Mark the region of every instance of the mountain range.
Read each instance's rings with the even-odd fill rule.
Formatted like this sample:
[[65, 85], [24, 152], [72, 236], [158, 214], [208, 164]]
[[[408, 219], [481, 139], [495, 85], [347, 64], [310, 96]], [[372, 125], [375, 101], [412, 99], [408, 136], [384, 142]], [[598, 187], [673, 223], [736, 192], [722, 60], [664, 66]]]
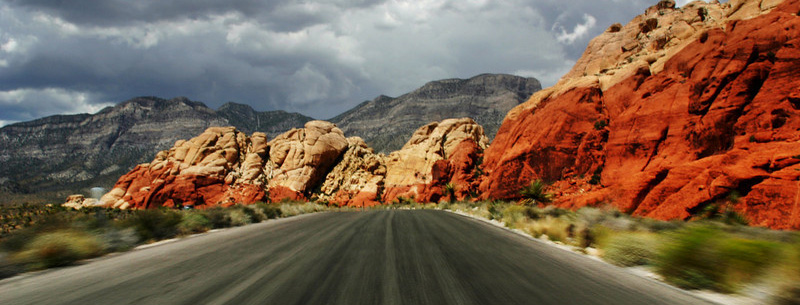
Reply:
[[378, 152], [387, 153], [400, 149], [411, 137], [413, 131], [425, 124], [450, 118], [470, 117], [484, 127], [486, 135], [492, 138], [499, 128], [506, 113], [514, 107], [528, 99], [530, 95], [542, 88], [540, 82], [536, 79], [503, 74], [482, 74], [468, 79], [449, 79], [430, 82], [420, 88], [396, 98], [380, 96], [370, 101], [366, 101], [351, 109], [329, 120], [337, 125], [347, 136], [360, 136], [371, 147]]

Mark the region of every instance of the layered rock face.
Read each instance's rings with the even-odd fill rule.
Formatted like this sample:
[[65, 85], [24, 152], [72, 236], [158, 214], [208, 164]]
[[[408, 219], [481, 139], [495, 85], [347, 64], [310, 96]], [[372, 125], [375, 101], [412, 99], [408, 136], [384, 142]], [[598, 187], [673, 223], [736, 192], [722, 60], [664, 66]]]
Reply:
[[507, 112], [530, 97], [532, 93], [542, 89], [537, 79], [499, 74], [482, 74], [469, 79], [449, 79], [430, 82], [416, 90], [396, 98], [381, 96], [371, 101], [367, 101], [344, 113], [330, 120], [335, 123], [348, 135], [360, 137], [378, 152], [387, 153], [400, 149], [410, 139], [410, 135], [420, 126], [436, 121], [452, 118], [470, 117], [483, 127], [489, 137], [493, 137]]
[[464, 198], [476, 190], [477, 184], [471, 178], [482, 152], [488, 146], [488, 139], [485, 135], [482, 127], [470, 118], [444, 120], [428, 124], [418, 129], [401, 149], [388, 155], [376, 154], [358, 137], [348, 139], [349, 148], [343, 159], [327, 176], [321, 188], [321, 198], [340, 205], [362, 206], [393, 202], [401, 198], [414, 199], [420, 202], [436, 202], [444, 197], [444, 186], [449, 183], [455, 188], [455, 198]]
[[557, 85], [534, 94], [530, 100], [509, 112], [492, 145], [486, 152], [481, 190], [486, 198], [517, 198], [521, 187], [534, 179], [556, 180], [557, 205], [574, 208], [589, 205], [611, 205], [633, 214], [663, 219], [688, 219], [711, 203], [722, 202], [733, 193], [742, 197], [733, 206], [754, 224], [782, 229], [800, 228], [800, 96], [797, 92], [800, 82], [800, 16], [800, 1], [746, 0], [716, 4], [694, 2], [682, 8], [674, 8], [673, 1], [662, 1], [625, 26], [616, 25], [592, 41], [580, 61]]
[[168, 100], [152, 97], [140, 97], [105, 109], [95, 114], [61, 115], [10, 125], [0, 129], [0, 181], [23, 185], [30, 192], [67, 189], [75, 190], [92, 186], [110, 187], [109, 183], [131, 169], [137, 164], [150, 161], [158, 151], [167, 149], [178, 140], [196, 136], [209, 127], [234, 125], [248, 132], [263, 131], [272, 137], [294, 127], [300, 127], [311, 119], [295, 113], [275, 112], [255, 112], [250, 106], [230, 103], [215, 111], [201, 103], [182, 98]]
[[318, 121], [307, 122], [305, 129], [294, 129], [268, 142], [265, 133], [255, 133], [249, 137], [232, 127], [213, 127], [189, 141], [178, 141], [169, 151], [161, 151], [151, 163], [139, 165], [127, 174], [120, 178], [112, 190], [99, 200], [107, 206], [118, 208], [149, 208], [162, 206], [173, 207], [190, 205], [195, 206], [231, 205], [237, 203], [252, 203], [265, 200], [269, 191], [276, 190], [273, 199], [284, 197], [301, 198], [314, 186], [346, 148], [347, 144], [340, 130], [330, 123]]

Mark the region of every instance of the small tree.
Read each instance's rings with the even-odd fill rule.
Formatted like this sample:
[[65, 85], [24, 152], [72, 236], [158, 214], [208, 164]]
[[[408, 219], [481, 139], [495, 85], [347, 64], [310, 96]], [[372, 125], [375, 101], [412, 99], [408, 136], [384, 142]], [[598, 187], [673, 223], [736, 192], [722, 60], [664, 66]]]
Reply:
[[527, 205], [535, 205], [538, 203], [548, 203], [552, 201], [553, 194], [548, 192], [547, 191], [547, 184], [540, 179], [536, 179], [528, 185], [523, 187], [520, 191], [520, 193], [524, 199], [524, 203]]

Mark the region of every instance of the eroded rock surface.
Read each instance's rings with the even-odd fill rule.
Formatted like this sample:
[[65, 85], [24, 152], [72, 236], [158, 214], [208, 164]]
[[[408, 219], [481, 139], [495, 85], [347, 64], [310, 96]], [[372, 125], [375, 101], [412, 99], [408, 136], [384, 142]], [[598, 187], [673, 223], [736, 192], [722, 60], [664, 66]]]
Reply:
[[425, 125], [417, 130], [403, 148], [388, 155], [376, 154], [359, 138], [350, 138], [348, 150], [341, 162], [329, 173], [321, 189], [323, 199], [342, 205], [371, 205], [396, 201], [401, 197], [422, 202], [434, 202], [442, 200], [444, 184], [452, 183], [456, 189], [456, 197], [465, 198], [476, 186], [475, 182], [466, 178], [471, 176], [477, 162], [488, 143], [482, 127], [469, 118], [461, 119], [450, 119]]
[[258, 132], [249, 137], [232, 127], [211, 127], [199, 136], [187, 141], [179, 140], [171, 150], [160, 152], [151, 163], [139, 165], [120, 179], [112, 190], [100, 199], [107, 206], [118, 208], [148, 208], [162, 206], [172, 207], [189, 205], [198, 206], [244, 204], [265, 200], [269, 191], [274, 199], [302, 199], [340, 155], [346, 146], [346, 142], [340, 131], [331, 122], [311, 121], [302, 129], [293, 129], [268, 143], [265, 134]]
[[[521, 187], [534, 179], [557, 181], [554, 191], [559, 195], [557, 205], [575, 208], [587, 205], [610, 204], [633, 214], [663, 219], [688, 219], [708, 205], [723, 200], [734, 192], [742, 197], [734, 207], [750, 220], [751, 224], [783, 229], [800, 228], [800, 184], [800, 100], [796, 91], [800, 84], [800, 16], [800, 1], [747, 1], [714, 4], [696, 2], [679, 9], [659, 4], [621, 28], [613, 28], [593, 40], [573, 70], [555, 86], [534, 94], [532, 98], [509, 113], [491, 147], [487, 150], [484, 168], [488, 175], [480, 184], [486, 198], [517, 198]], [[587, 183], [593, 176], [600, 182], [594, 185]]]

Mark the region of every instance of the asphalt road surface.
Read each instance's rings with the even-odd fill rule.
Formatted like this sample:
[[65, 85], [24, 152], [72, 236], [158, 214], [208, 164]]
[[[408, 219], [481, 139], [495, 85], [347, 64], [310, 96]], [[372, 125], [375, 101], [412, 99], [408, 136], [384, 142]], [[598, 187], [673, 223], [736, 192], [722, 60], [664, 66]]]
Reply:
[[448, 212], [427, 210], [387, 210], [362, 212], [322, 213], [300, 216], [215, 232], [102, 258], [80, 265], [24, 275], [0, 281], [0, 304], [349, 304], [705, 304], [704, 302], [676, 289], [632, 275], [621, 269], [534, 241], [492, 225]]

